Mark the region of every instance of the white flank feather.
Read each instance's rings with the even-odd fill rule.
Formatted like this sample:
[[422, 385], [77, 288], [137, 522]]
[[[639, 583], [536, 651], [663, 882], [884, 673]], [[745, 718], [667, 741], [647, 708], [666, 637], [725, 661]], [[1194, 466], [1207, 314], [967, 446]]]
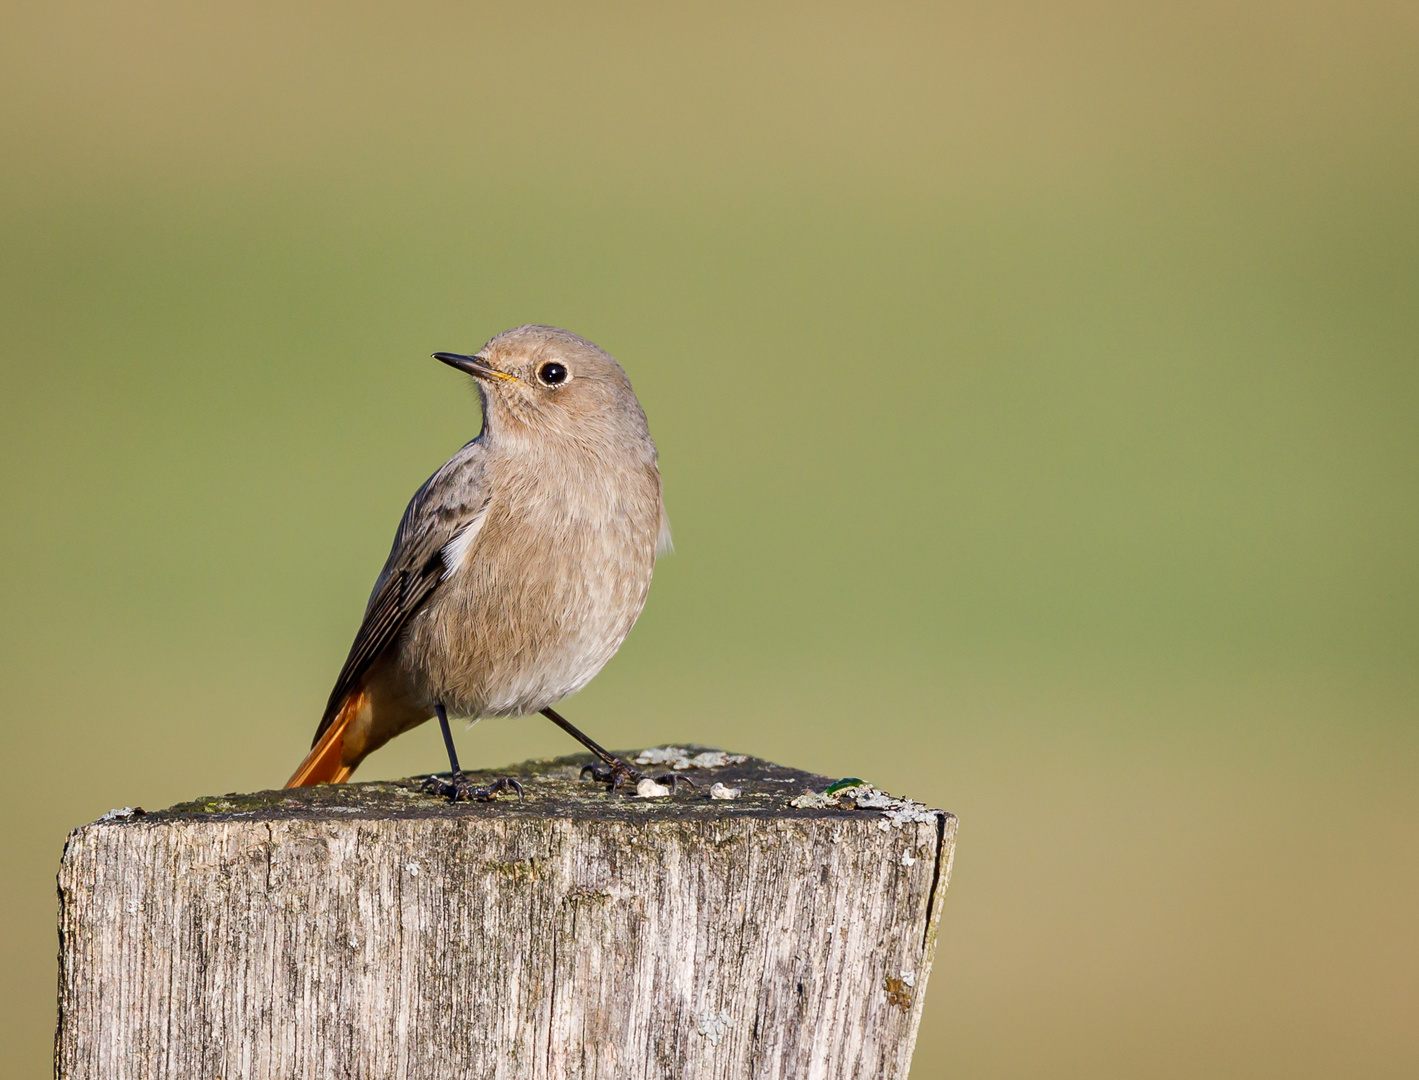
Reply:
[[441, 556], [445, 565], [445, 571], [440, 580], [446, 580], [460, 569], [466, 560], [474, 540], [480, 531], [487, 516], [487, 505], [480, 511], [449, 541], [441, 548]]

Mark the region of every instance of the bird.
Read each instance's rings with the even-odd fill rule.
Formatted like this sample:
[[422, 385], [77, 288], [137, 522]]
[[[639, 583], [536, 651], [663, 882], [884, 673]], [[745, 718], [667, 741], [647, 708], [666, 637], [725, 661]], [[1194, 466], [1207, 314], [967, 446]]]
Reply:
[[522, 786], [507, 776], [485, 787], [473, 784], [459, 766], [449, 720], [542, 714], [584, 745], [598, 760], [582, 771], [614, 789], [646, 777], [573, 726], [552, 707], [584, 687], [618, 651], [644, 607], [656, 560], [671, 547], [657, 452], [642, 408], [622, 367], [606, 351], [572, 332], [551, 326], [523, 325], [494, 336], [475, 354], [436, 352], [432, 357], [472, 377], [482, 408], [482, 429], [417, 490], [405, 511], [307, 755], [285, 787], [346, 782], [367, 756], [395, 737], [437, 716], [450, 764], [449, 781], [430, 777], [429, 788], [454, 800], [487, 799]]

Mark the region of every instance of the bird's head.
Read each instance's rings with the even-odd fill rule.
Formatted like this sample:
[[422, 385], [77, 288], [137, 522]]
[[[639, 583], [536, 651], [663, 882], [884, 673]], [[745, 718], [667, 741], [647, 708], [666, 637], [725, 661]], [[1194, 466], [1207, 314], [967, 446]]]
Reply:
[[525, 325], [497, 335], [475, 354], [435, 353], [434, 357], [474, 377], [483, 405], [486, 429], [498, 441], [536, 444], [553, 438], [595, 447], [636, 449], [644, 442], [653, 456], [645, 416], [622, 367], [608, 354], [589, 341], [567, 331], [549, 326]]

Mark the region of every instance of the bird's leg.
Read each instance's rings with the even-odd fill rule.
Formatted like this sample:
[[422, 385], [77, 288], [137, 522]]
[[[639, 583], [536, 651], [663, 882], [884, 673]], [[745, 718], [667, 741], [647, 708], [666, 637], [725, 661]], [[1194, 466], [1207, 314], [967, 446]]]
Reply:
[[673, 773], [652, 777], [637, 770], [624, 760], [612, 754], [578, 729], [553, 709], [549, 707], [542, 710], [543, 715], [565, 731], [589, 750], [599, 759], [600, 763], [584, 765], [580, 773], [583, 777], [590, 775], [593, 779], [607, 784], [609, 790], [613, 791], [627, 783], [637, 783], [644, 779], [651, 779], [674, 790], [677, 781], [682, 780], [695, 786], [689, 778]]
[[520, 800], [524, 790], [515, 778], [503, 777], [486, 786], [476, 786], [464, 775], [459, 764], [445, 708], [441, 702], [435, 702], [435, 709], [448, 755], [451, 769], [450, 782], [435, 776], [429, 778], [424, 785], [430, 792], [447, 797], [452, 801], [491, 801], [495, 795], [502, 791], [515, 790]]

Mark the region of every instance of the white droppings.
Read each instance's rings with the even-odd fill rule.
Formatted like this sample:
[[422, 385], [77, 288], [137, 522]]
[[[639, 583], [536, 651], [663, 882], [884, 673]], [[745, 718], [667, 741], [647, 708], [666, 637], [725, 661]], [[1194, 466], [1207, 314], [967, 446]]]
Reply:
[[710, 790], [710, 797], [715, 800], [732, 800], [738, 798], [742, 793], [742, 789], [728, 787], [720, 782], [715, 782]]
[[712, 1045], [717, 1045], [720, 1039], [728, 1030], [730, 1017], [726, 1010], [717, 1014], [705, 1014], [700, 1018], [699, 1033], [709, 1039]]
[[915, 864], [916, 858], [908, 851], [903, 851], [900, 861], [904, 867], [909, 867]]
[[672, 791], [671, 787], [661, 784], [649, 777], [643, 777], [637, 784], [636, 793], [637, 797], [644, 798], [664, 797], [670, 795]]
[[420, 872], [420, 868], [417, 862], [410, 861], [406, 866], [405, 869], [410, 876], [417, 876]]
[[913, 970], [903, 970], [900, 977], [903, 983], [909, 987], [915, 987], [916, 975]]
[[107, 822], [128, 820], [140, 815], [143, 813], [140, 808], [132, 807], [113, 808], [101, 816], [98, 820], [100, 822]]

